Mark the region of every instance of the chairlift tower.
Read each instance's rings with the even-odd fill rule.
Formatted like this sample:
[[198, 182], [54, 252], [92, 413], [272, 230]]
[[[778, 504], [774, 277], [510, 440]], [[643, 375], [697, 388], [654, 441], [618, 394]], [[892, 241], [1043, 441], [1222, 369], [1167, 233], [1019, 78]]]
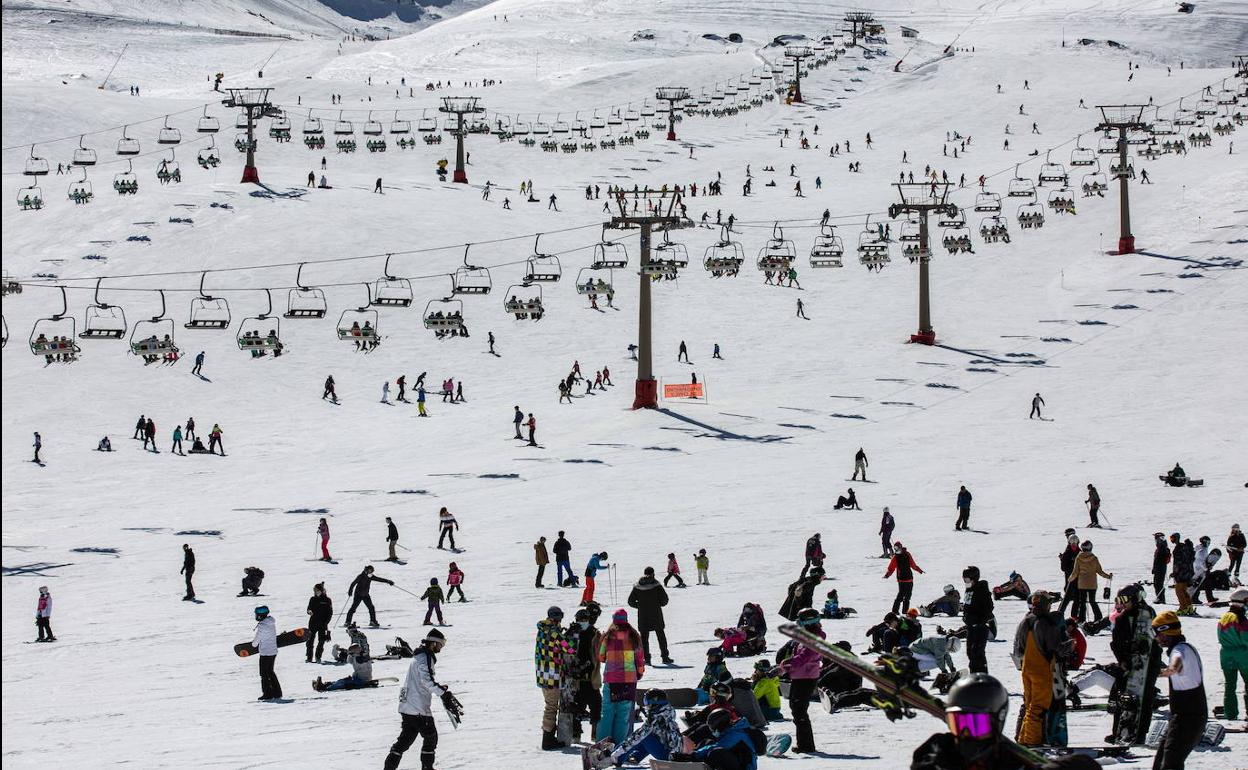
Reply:
[[657, 88], [655, 100], [668, 102], [668, 132], [666, 137], [668, 141], [676, 141], [677, 137], [675, 132], [676, 112], [679, 103], [689, 98], [688, 88], [673, 86], [666, 86]]
[[1236, 71], [1236, 77], [1244, 79], [1248, 79], [1248, 54], [1236, 55], [1235, 67]]
[[936, 337], [931, 321], [929, 279], [929, 265], [931, 254], [929, 243], [928, 214], [955, 216], [958, 211], [957, 206], [947, 201], [950, 183], [940, 182], [922, 183], [894, 183], [902, 202], [890, 205], [889, 216], [895, 219], [908, 214], [916, 215], [919, 222], [919, 295], [918, 302], [919, 318], [918, 331], [910, 337], [912, 343], [931, 345], [935, 344]]
[[847, 43], [851, 47], [857, 44], [858, 39], [865, 37], [867, 27], [875, 22], [873, 14], [863, 11], [852, 11], [846, 13], [844, 21], [852, 26], [851, 40]]
[[652, 233], [685, 227], [692, 224], [682, 219], [677, 207], [680, 196], [676, 194], [643, 191], [631, 192], [621, 191], [615, 196], [619, 214], [603, 225], [608, 229], [639, 229], [639, 265], [640, 283], [638, 307], [638, 368], [633, 409], [658, 407], [658, 384], [653, 374], [651, 293], [652, 276], [646, 269], [650, 262]]
[[238, 108], [243, 110], [246, 120], [247, 151], [242, 183], [260, 183], [258, 171], [255, 165], [255, 145], [254, 128], [257, 120], [262, 117], [278, 117], [282, 111], [271, 104], [270, 95], [272, 88], [226, 88], [229, 95], [222, 103], [226, 108]]
[[456, 183], [467, 183], [465, 164], [464, 139], [467, 132], [464, 119], [465, 114], [478, 114], [484, 112], [484, 107], [480, 106], [478, 97], [462, 96], [444, 96], [442, 100], [442, 104], [438, 112], [455, 115], [457, 120], [456, 128], [452, 133], [456, 139], [456, 163], [452, 181]]
[[1097, 105], [1103, 118], [1096, 130], [1105, 132], [1117, 130], [1118, 172], [1113, 174], [1119, 181], [1120, 203], [1120, 233], [1117, 254], [1131, 254], [1135, 252], [1135, 240], [1131, 230], [1129, 204], [1129, 177], [1127, 173], [1127, 135], [1129, 131], [1147, 129], [1147, 125], [1142, 118], [1145, 105]]
[[812, 48], [805, 46], [787, 46], [784, 51], [785, 58], [792, 61], [794, 69], [793, 92], [791, 101], [794, 103], [803, 103], [800, 87], [801, 79], [801, 67], [803, 59], [811, 57], [813, 54]]

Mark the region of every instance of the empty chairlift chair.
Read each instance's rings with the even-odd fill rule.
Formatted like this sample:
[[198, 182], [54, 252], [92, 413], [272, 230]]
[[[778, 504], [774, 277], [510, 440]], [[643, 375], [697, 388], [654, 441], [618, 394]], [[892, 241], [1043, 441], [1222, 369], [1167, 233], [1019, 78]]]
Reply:
[[466, 244], [463, 260], [463, 266], [459, 267], [452, 275], [452, 295], [481, 295], [488, 294], [492, 288], [492, 279], [488, 269], [470, 264], [467, 258], [471, 244]]
[[626, 247], [621, 243], [607, 241], [604, 226], [603, 237], [595, 246], [591, 262], [592, 269], [621, 269], [628, 266], [628, 257]]
[[23, 176], [38, 177], [48, 175], [50, 170], [47, 159], [35, 155], [35, 148], [32, 144], [29, 156], [26, 160], [23, 172]]
[[395, 276], [390, 273], [389, 266], [391, 255], [387, 254], [382, 276], [375, 281], [371, 295], [370, 304], [381, 307], [409, 307], [413, 300], [413, 290], [409, 279]]
[[106, 303], [100, 298], [100, 285], [103, 279], [97, 279], [94, 297], [94, 301], [86, 307], [84, 315], [84, 326], [79, 336], [83, 339], [92, 340], [118, 340], [124, 337], [128, 327], [123, 309], [119, 306]]
[[811, 268], [839, 268], [843, 266], [843, 254], [844, 250], [842, 240], [835, 232], [834, 226], [829, 224], [821, 227], [820, 233], [816, 237], [811, 249], [809, 259]]
[[541, 234], [539, 233], [535, 236], [534, 254], [528, 258], [526, 265], [526, 272], [524, 278], [525, 283], [546, 282], [557, 282], [562, 276], [561, 266], [558, 257], [554, 255], [541, 253], [539, 249], [539, 245]]
[[296, 288], [289, 289], [287, 310], [282, 317], [289, 319], [319, 319], [325, 317], [327, 310], [327, 305], [325, 295], [322, 289], [302, 284], [301, 277], [302, 269], [304, 265], [300, 264], [297, 271]]
[[650, 265], [660, 267], [661, 274], [667, 277], [672, 277], [681, 270], [687, 267], [689, 260], [686, 248], [683, 244], [671, 241], [669, 231], [663, 230], [663, 241], [651, 250]]
[[123, 126], [123, 133], [116, 146], [116, 155], [124, 157], [130, 157], [140, 155], [140, 144], [138, 140], [127, 136], [128, 126]]
[[199, 290], [199, 296], [191, 300], [188, 321], [184, 324], [184, 328], [192, 330], [227, 330], [232, 320], [228, 303], [224, 298], [207, 295], [204, 291], [206, 272], [201, 275]]
[[1042, 165], [1038, 175], [1038, 180], [1039, 184], [1043, 185], [1047, 183], [1056, 183], [1064, 186], [1068, 184], [1069, 178], [1064, 166], [1060, 163], [1052, 162], [1049, 157], [1049, 153], [1046, 152], [1046, 161]]
[[378, 330], [379, 313], [370, 307], [374, 302], [370, 285], [364, 284], [367, 295], [366, 304], [355, 309], [350, 309], [343, 311], [337, 325], [337, 339], [354, 343], [358, 351], [367, 352], [376, 347], [380, 341]]
[[220, 125], [219, 120], [215, 117], [208, 115], [206, 105], [203, 114], [199, 119], [197, 123], [197, 133], [206, 134], [216, 134], [220, 129]]
[[244, 318], [240, 324], [237, 335], [237, 342], [240, 350], [250, 352], [253, 358], [259, 358], [270, 352], [279, 357], [284, 350], [284, 344], [281, 340], [280, 318], [273, 315], [272, 291], [265, 288], [267, 307], [265, 311], [256, 316]]
[[144, 359], [144, 363], [152, 363], [163, 357], [176, 356], [179, 351], [175, 339], [175, 325], [173, 319], [165, 317], [166, 305], [163, 290], [158, 290], [161, 303], [160, 313], [152, 318], [137, 322], [132, 329], [130, 339], [130, 352]]
[[163, 127], [158, 131], [157, 143], [163, 145], [178, 145], [181, 141], [181, 134], [179, 129], [169, 126], [167, 115]]
[[1008, 197], [1015, 198], [1029, 198], [1034, 200], [1035, 196], [1035, 185], [1030, 179], [1019, 176], [1018, 166], [1016, 166], [1015, 175], [1010, 181], [1008, 185], [1007, 192]]
[[95, 150], [85, 146], [85, 136], [80, 136], [80, 142], [79, 147], [74, 150], [72, 158], [73, 165], [82, 167], [85, 166], [94, 166], [97, 162], [97, 155]]
[[76, 342], [76, 321], [68, 313], [66, 292], [64, 287], [60, 287], [62, 300], [62, 311], [36, 321], [29, 336], [29, 345], [32, 354], [44, 357], [47, 363], [75, 361], [80, 350]]
[[975, 200], [974, 211], [983, 213], [998, 213], [1001, 209], [1001, 200], [998, 194], [986, 191], [977, 194]]

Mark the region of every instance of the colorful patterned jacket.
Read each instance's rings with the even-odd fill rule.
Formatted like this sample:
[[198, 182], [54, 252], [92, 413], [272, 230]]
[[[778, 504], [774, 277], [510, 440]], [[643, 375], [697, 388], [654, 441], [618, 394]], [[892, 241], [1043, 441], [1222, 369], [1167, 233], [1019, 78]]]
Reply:
[[550, 619], [543, 619], [537, 623], [537, 631], [535, 647], [536, 684], [542, 689], [554, 689], [560, 686], [565, 666], [566, 656], [573, 649], [566, 639], [564, 632], [558, 622]]

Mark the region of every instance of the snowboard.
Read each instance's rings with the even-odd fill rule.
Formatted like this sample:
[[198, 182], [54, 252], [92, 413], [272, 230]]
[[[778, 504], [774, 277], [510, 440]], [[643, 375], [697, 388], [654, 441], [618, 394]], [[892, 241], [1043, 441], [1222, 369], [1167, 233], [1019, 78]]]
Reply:
[[[1204, 481], [1201, 479], [1187, 478], [1185, 484], [1188, 487], [1199, 487], [1203, 486]], [[1159, 475], [1158, 479], [1169, 486], [1169, 475]]]
[[711, 767], [701, 762], [680, 762], [651, 759], [650, 766], [650, 770], [711, 770]]
[[614, 744], [611, 739], [607, 738], [581, 748], [581, 752], [582, 770], [597, 770], [601, 762], [605, 761], [611, 750]]
[[1147, 735], [1152, 714], [1152, 709], [1149, 696], [1153, 686], [1150, 675], [1151, 651], [1155, 643], [1151, 628], [1151, 622], [1154, 616], [1154, 612], [1138, 609], [1133, 627], [1132, 654], [1129, 668], [1119, 690], [1111, 699], [1109, 710], [1114, 716], [1112, 733], [1107, 738], [1108, 742], [1125, 745], [1142, 742]]
[[[296, 628], [277, 635], [276, 640], [278, 648], [301, 643], [305, 641], [304, 638], [308, 632], [308, 628]], [[259, 653], [259, 649], [250, 642], [245, 642], [234, 645], [234, 653], [239, 657], [248, 657]]]
[[[682, 709], [693, 708], [697, 706], [698, 698], [697, 690], [693, 688], [663, 688], [667, 695], [669, 704], [676, 709]], [[638, 689], [636, 694], [635, 703], [640, 706], [644, 703], [645, 689]]]
[[792, 744], [792, 736], [785, 734], [780, 734], [769, 737], [765, 752], [767, 757], [779, 757], [783, 755], [788, 751]]
[[[814, 650], [821, 656], [875, 684], [877, 692], [872, 702], [892, 721], [913, 716], [918, 710], [935, 717], [944, 722], [945, 708], [943, 701], [924, 690], [920, 684], [918, 668], [896, 656], [882, 655], [878, 664], [871, 663], [807, 631], [796, 624], [786, 623], [778, 628], [781, 633]], [[1046, 761], [1045, 757], [1026, 747], [1021, 746], [1003, 734], [1001, 743], [1014, 756], [1029, 767], [1039, 767]]]

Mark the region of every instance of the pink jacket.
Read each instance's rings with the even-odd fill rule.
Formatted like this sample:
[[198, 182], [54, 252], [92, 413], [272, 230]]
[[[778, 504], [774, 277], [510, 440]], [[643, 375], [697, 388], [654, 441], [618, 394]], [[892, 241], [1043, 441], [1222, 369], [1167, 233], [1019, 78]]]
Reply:
[[448, 573], [447, 584], [452, 586], [461, 584], [464, 577], [462, 570], [456, 570]]
[[680, 569], [676, 559], [673, 558], [668, 560], [667, 567], [667, 572], [670, 574], [680, 574]]
[[[816, 679], [820, 676], [822, 657], [813, 649], [799, 644], [798, 648], [794, 655], [787, 660], [784, 665], [792, 679]], [[826, 634], [820, 629], [811, 629], [822, 638], [826, 638]]]

